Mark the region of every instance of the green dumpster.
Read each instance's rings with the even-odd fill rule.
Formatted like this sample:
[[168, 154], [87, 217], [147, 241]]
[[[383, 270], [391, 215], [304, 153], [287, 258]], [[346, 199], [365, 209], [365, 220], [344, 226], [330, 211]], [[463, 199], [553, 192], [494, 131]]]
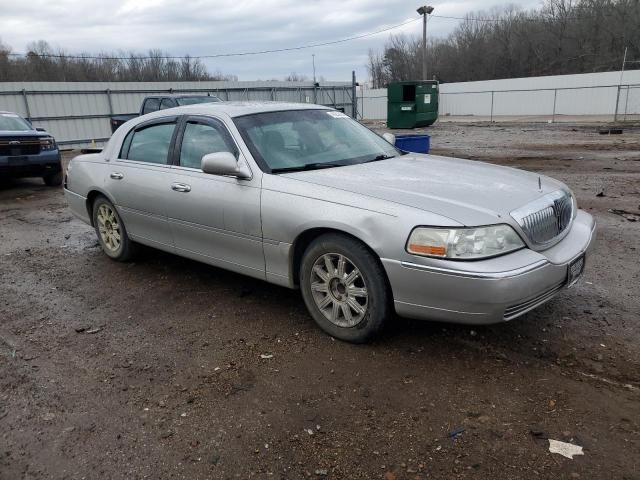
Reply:
[[389, 84], [388, 89], [387, 122], [388, 128], [397, 129], [410, 129], [418, 127], [424, 127], [432, 125], [438, 119], [439, 85], [437, 81], [420, 81], [418, 82], [397, 82]]

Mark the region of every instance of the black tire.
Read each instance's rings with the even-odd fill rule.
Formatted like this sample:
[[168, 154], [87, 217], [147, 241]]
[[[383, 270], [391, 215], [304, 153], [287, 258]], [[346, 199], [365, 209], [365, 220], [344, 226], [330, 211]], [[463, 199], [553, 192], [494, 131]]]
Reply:
[[56, 173], [45, 175], [43, 178], [44, 183], [48, 186], [59, 186], [61, 185], [63, 180], [63, 176], [62, 171]]
[[[92, 208], [92, 217], [98, 240], [105, 254], [114, 260], [124, 262], [131, 260], [138, 253], [138, 245], [129, 239], [126, 228], [115, 207], [107, 198], [100, 196], [95, 199]], [[107, 210], [100, 210], [103, 207], [112, 213], [117, 222], [117, 227], [119, 235], [119, 244], [117, 248], [112, 244], [107, 242], [101, 233], [101, 226], [104, 226], [98, 215]], [[111, 222], [108, 222], [107, 226], [112, 233], [113, 231]]]
[[[361, 242], [346, 235], [332, 233], [323, 235], [314, 240], [304, 252], [300, 268], [300, 286], [303, 298], [310, 314], [321, 329], [335, 338], [352, 343], [365, 343], [377, 335], [393, 314], [392, 297], [384, 270], [378, 258]], [[349, 298], [351, 292], [357, 290], [361, 293], [366, 290], [367, 299], [356, 298], [361, 307], [366, 307], [364, 312], [355, 316], [363, 316], [360, 320], [352, 319], [358, 323], [351, 325], [345, 313], [345, 304], [353, 301], [356, 297]], [[316, 262], [323, 262], [328, 254], [332, 266], [337, 266], [331, 280], [323, 280], [314, 269], [314, 265], [322, 267]], [[344, 263], [353, 267], [361, 280], [357, 280], [349, 285], [344, 283], [340, 292], [341, 278], [348, 278], [349, 266], [343, 268], [344, 272], [341, 277], [338, 273], [341, 256], [345, 259]], [[336, 288], [329, 287], [326, 294], [317, 287], [325, 283], [329, 286], [333, 282], [338, 283]], [[319, 305], [330, 295], [332, 304], [323, 311]], [[333, 309], [337, 303], [338, 317], [333, 321], [327, 316], [335, 316], [335, 312], [331, 313], [328, 309]], [[329, 266], [322, 270], [323, 274], [329, 271]], [[357, 310], [349, 310], [349, 315], [353, 315]], [[348, 325], [340, 325], [336, 323], [344, 323]], [[337, 296], [333, 296], [334, 289]], [[312, 282], [315, 286], [313, 292]]]

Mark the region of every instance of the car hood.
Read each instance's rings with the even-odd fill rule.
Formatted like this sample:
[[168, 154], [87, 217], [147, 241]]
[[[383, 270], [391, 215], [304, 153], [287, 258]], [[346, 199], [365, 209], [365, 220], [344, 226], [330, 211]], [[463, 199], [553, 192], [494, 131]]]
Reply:
[[26, 130], [28, 131], [22, 130], [16, 131], [4, 130], [0, 130], [0, 137], [10, 137], [14, 138], [25, 137], [48, 137], [51, 135], [49, 133], [33, 130]]
[[510, 212], [550, 192], [565, 187], [562, 183], [544, 176], [516, 169], [474, 161], [430, 155], [407, 154], [403, 156], [381, 161], [335, 168], [291, 173], [283, 175], [288, 178], [351, 192], [408, 206], [441, 215], [467, 226], [473, 226], [504, 222], [511, 223]]

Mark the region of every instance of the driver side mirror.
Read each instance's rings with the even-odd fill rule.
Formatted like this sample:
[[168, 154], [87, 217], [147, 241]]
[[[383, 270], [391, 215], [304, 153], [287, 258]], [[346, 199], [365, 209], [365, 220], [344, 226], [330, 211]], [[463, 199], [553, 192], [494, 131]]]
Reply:
[[232, 176], [241, 179], [248, 179], [252, 177], [246, 166], [240, 164], [234, 155], [229, 152], [216, 152], [214, 153], [207, 154], [202, 157], [201, 168], [204, 173], [217, 175]]
[[395, 135], [391, 133], [386, 132], [382, 134], [382, 138], [384, 138], [390, 144], [395, 146], [396, 139]]
[[36, 127], [35, 130], [39, 132], [46, 132], [46, 129], [41, 127]]

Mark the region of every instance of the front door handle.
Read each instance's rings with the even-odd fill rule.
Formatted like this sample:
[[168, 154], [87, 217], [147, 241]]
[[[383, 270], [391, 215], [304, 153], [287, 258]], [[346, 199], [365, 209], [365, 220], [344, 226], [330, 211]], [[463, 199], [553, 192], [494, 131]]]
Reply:
[[118, 172], [113, 172], [110, 174], [110, 178], [116, 180], [120, 180], [124, 178], [124, 176], [122, 173]]
[[172, 190], [179, 192], [181, 192], [186, 193], [191, 191], [191, 186], [183, 183], [172, 183], [171, 186]]

